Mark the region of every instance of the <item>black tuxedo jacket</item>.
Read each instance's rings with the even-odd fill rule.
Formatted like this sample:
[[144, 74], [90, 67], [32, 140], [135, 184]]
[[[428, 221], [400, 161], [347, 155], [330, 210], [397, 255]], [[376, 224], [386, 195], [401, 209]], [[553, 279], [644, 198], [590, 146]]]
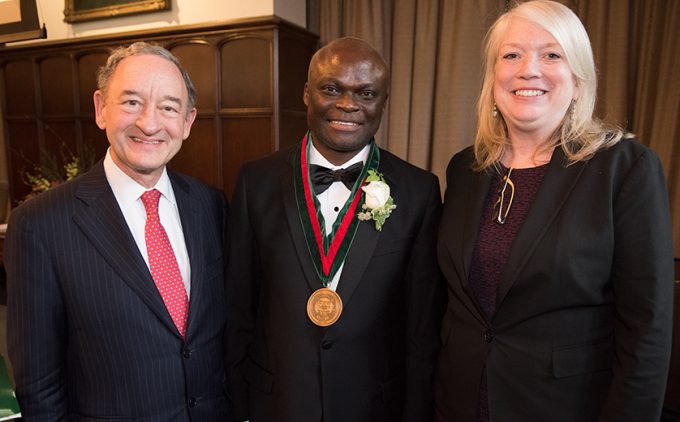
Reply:
[[100, 161], [91, 171], [24, 203], [12, 212], [7, 233], [5, 262], [8, 275], [8, 324], [9, 352], [14, 371], [18, 397], [24, 420], [41, 422], [61, 420], [78, 421], [110, 420], [169, 421], [225, 421], [228, 417], [228, 402], [225, 391], [224, 344], [226, 309], [224, 286], [223, 236], [226, 214], [226, 202], [222, 193], [188, 177], [169, 172], [177, 202], [191, 266], [191, 294], [186, 341], [182, 340], [166, 309], [105, 177], [103, 165]]
[[439, 262], [447, 280], [449, 303], [442, 325], [443, 347], [436, 370], [435, 398], [437, 407], [449, 422], [475, 421], [480, 383], [486, 367], [490, 421], [567, 421], [571, 422], [606, 421], [658, 421], [664, 395], [670, 351], [673, 286], [673, 255], [668, 201], [662, 168], [655, 153], [633, 140], [624, 140], [613, 147], [598, 153], [591, 160], [567, 166], [561, 149], [557, 148], [525, 221], [511, 247], [507, 265], [498, 287], [495, 315], [487, 320], [467, 282], [484, 204], [492, 178], [489, 173], [471, 171], [473, 156], [471, 148], [453, 157], [447, 171], [448, 186], [438, 241]]
[[322, 287], [305, 240], [295, 199], [293, 176], [293, 156], [299, 148], [279, 152], [262, 160], [247, 164], [242, 169], [234, 196], [230, 218], [229, 329], [228, 365], [230, 390], [236, 419], [257, 422], [296, 422], [431, 421], [432, 399], [431, 374], [439, 345], [438, 330], [443, 309], [444, 291], [435, 256], [435, 239], [441, 204], [438, 182], [435, 176], [408, 164], [381, 149], [379, 169], [386, 179], [397, 207], [379, 232], [372, 221], [360, 223], [346, 260], [337, 291], [343, 300], [344, 309], [339, 321], [326, 329], [313, 325], [306, 313], [306, 303], [311, 293]]

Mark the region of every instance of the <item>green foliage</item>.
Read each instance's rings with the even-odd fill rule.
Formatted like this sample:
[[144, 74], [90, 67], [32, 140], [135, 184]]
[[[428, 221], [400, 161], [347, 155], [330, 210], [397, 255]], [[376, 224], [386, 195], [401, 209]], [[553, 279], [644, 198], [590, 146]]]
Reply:
[[367, 184], [373, 181], [378, 181], [385, 182], [383, 175], [375, 170], [368, 170], [367, 175], [365, 182]]
[[43, 149], [40, 150], [40, 159], [41, 165], [28, 162], [33, 165], [33, 172], [23, 172], [23, 180], [25, 184], [31, 188], [31, 192], [25, 196], [22, 202], [32, 198], [62, 183], [70, 180], [83, 173], [93, 165], [94, 161], [94, 151], [90, 148], [85, 148], [81, 157], [77, 156], [63, 143], [61, 144], [59, 158], [53, 154]]

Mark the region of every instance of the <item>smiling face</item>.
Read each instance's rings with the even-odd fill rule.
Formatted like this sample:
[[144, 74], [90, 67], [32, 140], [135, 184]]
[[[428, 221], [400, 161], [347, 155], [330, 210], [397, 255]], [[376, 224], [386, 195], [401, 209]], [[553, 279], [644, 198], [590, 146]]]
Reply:
[[500, 46], [496, 60], [493, 93], [495, 102], [507, 125], [511, 141], [518, 134], [538, 137], [540, 141], [544, 141], [556, 130], [562, 121], [573, 99], [577, 99], [578, 92], [574, 78], [567, 62], [562, 48], [550, 33], [538, 26], [522, 18], [514, 17], [509, 24]]
[[329, 44], [317, 53], [310, 64], [309, 76], [304, 91], [304, 101], [307, 106], [307, 120], [315, 146], [324, 157], [332, 163], [338, 165], [343, 164], [370, 142], [379, 127], [387, 96], [388, 79], [386, 66], [378, 54], [368, 44], [356, 39], [345, 39]]
[[111, 148], [111, 156], [114, 162], [122, 171], [142, 185], [149, 187], [154, 186], [162, 174], [164, 167], [181, 148], [183, 140], [187, 138], [196, 115], [196, 109], [187, 110], [188, 98], [187, 90], [179, 69], [170, 61], [160, 56], [143, 54], [126, 57], [118, 65], [109, 79], [106, 97], [98, 89], [94, 95], [95, 110], [97, 125], [106, 132]]

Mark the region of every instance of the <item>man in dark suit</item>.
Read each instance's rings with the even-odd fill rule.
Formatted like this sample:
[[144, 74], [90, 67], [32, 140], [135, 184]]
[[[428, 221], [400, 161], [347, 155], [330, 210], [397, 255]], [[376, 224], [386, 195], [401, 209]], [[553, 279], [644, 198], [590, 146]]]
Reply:
[[443, 309], [443, 286], [435, 259], [435, 238], [441, 205], [438, 178], [377, 147], [373, 141], [388, 94], [388, 73], [386, 63], [372, 47], [357, 38], [343, 38], [326, 45], [312, 57], [304, 93], [309, 131], [300, 144], [243, 166], [233, 199], [230, 221], [229, 319], [228, 375], [235, 420], [290, 422], [430, 421], [432, 417], [432, 369], [439, 345], [438, 328]]
[[187, 74], [175, 57], [159, 46], [137, 43], [114, 51], [100, 71], [94, 99], [97, 125], [106, 132], [110, 145], [106, 157], [85, 174], [22, 204], [12, 212], [7, 235], [5, 261], [8, 274], [8, 346], [24, 421], [134, 420], [139, 421], [228, 421], [228, 403], [225, 392], [224, 345], [226, 306], [224, 287], [223, 240], [227, 205], [222, 193], [195, 180], [166, 169], [166, 164], [179, 150], [196, 116], [194, 88]]

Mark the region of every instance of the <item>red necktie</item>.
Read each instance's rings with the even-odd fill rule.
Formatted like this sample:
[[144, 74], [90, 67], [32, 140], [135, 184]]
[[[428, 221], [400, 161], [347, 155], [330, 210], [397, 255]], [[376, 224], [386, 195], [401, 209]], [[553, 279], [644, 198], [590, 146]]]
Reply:
[[161, 193], [157, 190], [153, 189], [142, 194], [141, 198], [146, 210], [145, 238], [150, 268], [152, 276], [172, 319], [181, 335], [185, 337], [188, 309], [188, 299], [177, 261], [167, 234], [160, 221], [158, 210], [158, 206]]

